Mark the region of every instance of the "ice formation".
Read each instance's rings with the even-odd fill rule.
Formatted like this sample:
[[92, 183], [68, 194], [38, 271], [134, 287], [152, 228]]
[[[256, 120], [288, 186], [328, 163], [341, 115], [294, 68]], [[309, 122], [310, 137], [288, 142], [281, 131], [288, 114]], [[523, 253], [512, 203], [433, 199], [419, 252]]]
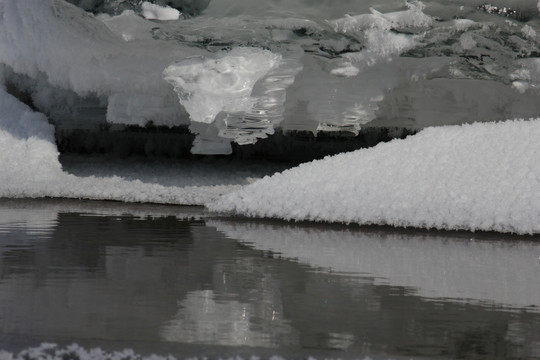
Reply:
[[257, 217], [272, 217], [286, 219], [367, 224], [381, 224], [442, 229], [490, 230], [520, 233], [540, 233], [540, 129], [540, 119], [534, 119], [447, 127], [429, 128], [406, 139], [380, 144], [373, 148], [338, 155], [303, 165], [263, 179], [207, 205], [211, 210]]
[[[470, 2], [404, 1], [323, 2], [307, 7], [303, 1], [275, 2], [186, 0], [141, 2], [133, 0], [70, 0], [76, 7], [62, 0], [40, 1], [34, 0], [2, 1], [0, 12], [0, 64], [7, 68], [6, 81], [20, 92], [28, 93], [35, 105], [58, 127], [96, 127], [96, 122], [143, 126], [147, 124], [189, 127], [198, 136], [193, 148], [195, 153], [231, 153], [230, 142], [249, 144], [272, 134], [275, 129], [357, 133], [362, 126], [395, 126], [419, 129], [428, 126], [521, 117], [537, 117], [540, 107], [537, 98], [538, 75], [521, 77], [523, 63], [536, 59], [539, 26], [537, 6], [526, 1], [495, 2], [489, 6]], [[224, 94], [232, 79], [247, 82], [240, 98]], [[219, 86], [209, 91], [208, 75], [216, 75], [217, 64], [223, 67]], [[154, 21], [178, 18], [180, 8], [192, 17], [177, 21]], [[495, 11], [512, 8], [512, 13]]]
[[[241, 47], [227, 52], [218, 53], [217, 58], [207, 59], [199, 57], [185, 59], [170, 66], [164, 70], [164, 78], [173, 85], [181, 102], [189, 113], [192, 121], [196, 123], [213, 124], [219, 131], [217, 140], [229, 138], [241, 144], [253, 143], [258, 139], [274, 133], [274, 126], [281, 122], [286, 87], [294, 81], [294, 75], [300, 70], [300, 66], [293, 61], [286, 61], [281, 55], [255, 48]], [[206, 134], [202, 134], [197, 141], [203, 141]]]

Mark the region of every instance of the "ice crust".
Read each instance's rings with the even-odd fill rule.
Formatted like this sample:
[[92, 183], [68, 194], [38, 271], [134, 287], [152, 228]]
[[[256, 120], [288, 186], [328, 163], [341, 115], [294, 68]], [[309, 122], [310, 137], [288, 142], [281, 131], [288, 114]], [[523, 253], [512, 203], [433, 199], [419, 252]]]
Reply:
[[252, 217], [271, 217], [289, 220], [301, 220], [367, 224], [378, 224], [454, 230], [458, 229], [509, 232], [528, 234], [540, 232], [540, 120], [532, 119], [491, 123], [429, 128], [409, 138], [380, 144], [373, 148], [338, 155], [309, 163], [263, 179], [207, 205], [210, 210], [244, 215]]

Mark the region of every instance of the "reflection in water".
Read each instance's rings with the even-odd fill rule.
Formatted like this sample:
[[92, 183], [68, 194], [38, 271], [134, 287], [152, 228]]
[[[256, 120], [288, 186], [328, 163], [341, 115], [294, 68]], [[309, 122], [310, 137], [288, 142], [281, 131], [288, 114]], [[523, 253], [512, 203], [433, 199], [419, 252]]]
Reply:
[[477, 359], [540, 358], [540, 298], [539, 267], [540, 243], [534, 238], [517, 241], [508, 236], [503, 240], [469, 240], [470, 234], [408, 232], [386, 229], [356, 230], [337, 227], [206, 219], [200, 209], [84, 202], [1, 201], [0, 208], [0, 348], [10, 346], [13, 339], [67, 342], [97, 341], [100, 345], [116, 340], [129, 347], [142, 346], [159, 350], [168, 345], [176, 345], [176, 356], [183, 357], [187, 345], [198, 346], [198, 356], [204, 356], [207, 350], [218, 345], [230, 345], [231, 353], [250, 345], [255, 353], [267, 347], [285, 357], [330, 354], [334, 357], [357, 358], [362, 356], [467, 358]]
[[263, 298], [250, 303], [244, 303], [234, 300], [217, 300], [217, 294], [210, 290], [190, 292], [182, 302], [180, 311], [175, 317], [163, 327], [161, 334], [166, 341], [206, 344], [258, 346], [263, 347], [276, 347], [286, 345], [297, 345], [294, 336], [294, 330], [282, 319], [277, 311], [272, 308], [275, 303], [267, 301]]
[[528, 241], [510, 241], [503, 235], [489, 235], [490, 240], [476, 240], [473, 233], [447, 233], [443, 232], [370, 230], [358, 231], [348, 229], [298, 226], [214, 220], [206, 223], [215, 227], [230, 238], [239, 240], [257, 249], [274, 252], [317, 268], [335, 272], [361, 274], [374, 278], [374, 284], [387, 284], [413, 288], [416, 294], [427, 298], [462, 299], [492, 302], [513, 307], [540, 305], [540, 242]]

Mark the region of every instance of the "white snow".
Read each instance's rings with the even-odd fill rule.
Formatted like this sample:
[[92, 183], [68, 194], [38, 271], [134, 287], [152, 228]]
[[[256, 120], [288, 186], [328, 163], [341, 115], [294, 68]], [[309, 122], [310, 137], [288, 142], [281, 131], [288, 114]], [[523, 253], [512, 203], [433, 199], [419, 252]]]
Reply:
[[181, 14], [177, 9], [172, 8], [168, 6], [162, 6], [145, 1], [141, 5], [143, 15], [146, 19], [153, 20], [159, 20], [163, 21], [178, 20]]
[[144, 360], [176, 360], [177, 358], [171, 355], [162, 356], [154, 354], [144, 356], [137, 353], [132, 349], [126, 348], [122, 350], [109, 352], [98, 347], [89, 349], [84, 348], [75, 343], [64, 347], [59, 346], [54, 343], [41, 343], [39, 346], [27, 348], [17, 353], [12, 353], [4, 350], [0, 350], [0, 360], [44, 359], [49, 359], [53, 360], [62, 359], [68, 357], [72, 359], [89, 360], [109, 360], [120, 359], [133, 360], [137, 359]]
[[466, 31], [477, 24], [475, 21], [468, 19], [455, 19], [454, 22], [455, 27], [457, 31]]
[[285, 219], [367, 224], [381, 224], [442, 229], [493, 230], [503, 232], [540, 233], [540, 119], [429, 128], [406, 139], [380, 144], [376, 147], [338, 155], [309, 163], [263, 179], [207, 205], [211, 211], [229, 212], [254, 217], [271, 217]]
[[[437, 32], [469, 31], [459, 36], [460, 48], [473, 52], [487, 40], [485, 31], [474, 31], [472, 20], [462, 19], [439, 25], [419, 1], [409, 1], [405, 11], [384, 12], [373, 9], [327, 22], [323, 27], [316, 21], [287, 16], [265, 19], [271, 31], [289, 30], [280, 41], [264, 50], [260, 47], [241, 47], [231, 41], [232, 50], [211, 52], [186, 42], [159, 40], [186, 28], [188, 37], [196, 35], [197, 24], [204, 24], [201, 39], [220, 30], [236, 34], [260, 31], [249, 19], [229, 19], [212, 28], [210, 18], [164, 23], [156, 31], [155, 23], [128, 11], [119, 16], [94, 16], [64, 1], [0, 0], [0, 87], [8, 81], [30, 94], [35, 105], [60, 122], [83, 121], [96, 108], [109, 122], [144, 126], [149, 120], [158, 125], [186, 125], [191, 117], [190, 130], [198, 135], [192, 151], [198, 154], [230, 154], [232, 141], [245, 145], [272, 134], [286, 116], [293, 126], [303, 122], [301, 130], [347, 131], [355, 133], [369, 121], [375, 126], [394, 126], [403, 122], [417, 129], [427, 125], [492, 120], [494, 116], [515, 117], [537, 116], [540, 64], [536, 58], [513, 59], [509, 74], [500, 73], [497, 66], [486, 66], [510, 82], [475, 79], [451, 57], [399, 57], [405, 50], [440, 42]], [[0, 89], [0, 197], [63, 197], [210, 205], [210, 209], [256, 216], [270, 216], [288, 219], [369, 223], [453, 229], [512, 231], [522, 233], [539, 232], [538, 120], [430, 129], [411, 138], [306, 165], [240, 190], [247, 182], [244, 177], [222, 185], [223, 172], [204, 175], [217, 180], [211, 184], [139, 180], [129, 170], [108, 176], [75, 176], [61, 169], [52, 129], [44, 115], [36, 113]], [[354, 38], [358, 46], [334, 58], [311, 56], [309, 40], [290, 31], [303, 29], [307, 32], [336, 32], [320, 43], [341, 52], [347, 46], [346, 38]], [[511, 38], [524, 50], [533, 49], [539, 36], [534, 22], [529, 22]], [[176, 10], [144, 2], [141, 6], [160, 20], [172, 17]], [[161, 165], [153, 170], [164, 178], [174, 177]], [[240, 191], [213, 202], [219, 196], [233, 190]], [[251, 39], [241, 37], [238, 43], [250, 44]], [[256, 33], [254, 43], [265, 37]]]
[[33, 0], [3, 1], [0, 7], [0, 63], [7, 65], [16, 73], [25, 75], [47, 84], [49, 88], [54, 87], [49, 93], [51, 103], [55, 103], [55, 94], [60, 89], [70, 90], [82, 97], [92, 95], [109, 99], [107, 118], [108, 122], [135, 124], [143, 126], [151, 119], [155, 124], [178, 125], [182, 122], [184, 111], [178, 102], [173, 90], [162, 78], [163, 69], [179, 58], [204, 53], [199, 50], [185, 46], [144, 38], [141, 33], [152, 26], [144, 27], [144, 19], [125, 14], [116, 21], [103, 17], [97, 18], [66, 2]]
[[530, 26], [529, 25], [525, 25], [521, 30], [521, 32], [526, 39], [535, 40], [537, 36], [537, 34], [535, 30]]
[[357, 63], [363, 67], [372, 65], [382, 61], [389, 61], [394, 56], [415, 47], [418, 43], [418, 36], [409, 34], [395, 33], [394, 30], [404, 29], [426, 29], [431, 26], [433, 19], [422, 12], [424, 7], [422, 3], [416, 1], [407, 4], [409, 10], [389, 13], [382, 13], [374, 9], [370, 9], [372, 14], [364, 14], [353, 16], [348, 16], [339, 19], [328, 21], [329, 25], [338, 33], [348, 34], [357, 38], [364, 43], [364, 48], [362, 51], [350, 53], [345, 56], [348, 61], [354, 61], [353, 66]]
[[459, 40], [461, 47], [465, 50], [470, 50], [476, 46], [477, 44], [472, 35], [473, 34], [467, 33], [465, 33], [460, 36]]
[[[4, 350], [0, 350], [0, 360], [39, 360], [43, 359], [60, 360], [66, 358], [84, 360], [116, 360], [120, 359], [127, 360], [178, 360], [175, 356], [169, 354], [165, 355], [152, 354], [148, 355], [143, 355], [136, 352], [130, 348], [114, 351], [107, 351], [98, 347], [91, 348], [87, 349], [75, 343], [63, 347], [53, 343], [45, 343], [45, 342], [35, 347], [30, 347], [19, 352], [12, 353]], [[223, 354], [218, 358], [222, 360], [261, 360], [259, 356], [253, 355], [249, 357], [243, 357], [238, 355], [232, 356]], [[277, 355], [271, 355], [268, 360], [284, 360], [287, 358]], [[199, 360], [198, 356], [187, 358], [193, 360]], [[371, 360], [370, 357], [359, 358], [359, 360]], [[317, 360], [317, 358], [309, 356], [308, 360]], [[207, 359], [207, 357], [201, 355], [200, 360]], [[320, 358], [329, 360], [332, 358]]]

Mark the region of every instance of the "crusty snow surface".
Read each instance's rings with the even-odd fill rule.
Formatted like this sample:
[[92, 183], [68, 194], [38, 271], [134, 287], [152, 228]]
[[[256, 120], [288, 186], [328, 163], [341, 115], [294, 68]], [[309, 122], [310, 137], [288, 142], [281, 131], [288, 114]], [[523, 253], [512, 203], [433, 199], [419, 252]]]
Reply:
[[223, 196], [206, 206], [212, 211], [239, 214], [251, 217], [268, 217], [284, 219], [366, 224], [379, 224], [426, 228], [479, 230], [522, 233], [540, 233], [540, 119], [512, 120], [502, 122], [428, 128], [411, 137], [380, 144], [372, 148], [342, 154], [309, 163], [260, 180], [239, 190]]

